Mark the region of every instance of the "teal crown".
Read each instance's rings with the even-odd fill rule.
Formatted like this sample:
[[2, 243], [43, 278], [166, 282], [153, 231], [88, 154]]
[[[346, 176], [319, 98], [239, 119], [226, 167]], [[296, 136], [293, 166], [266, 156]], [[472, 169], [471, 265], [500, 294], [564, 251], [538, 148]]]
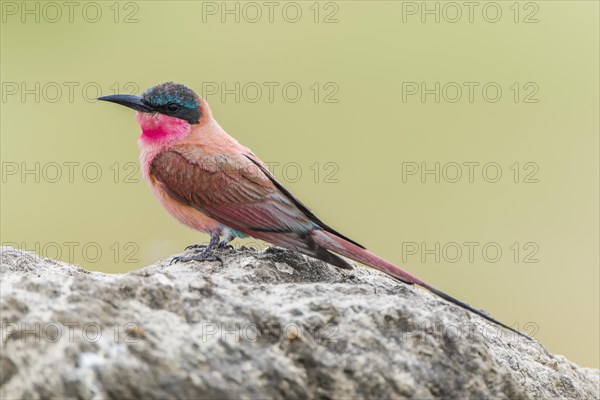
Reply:
[[143, 101], [147, 104], [157, 107], [163, 106], [173, 102], [185, 108], [194, 109], [199, 106], [199, 97], [190, 89], [184, 85], [172, 82], [166, 82], [151, 88], [146, 91], [142, 96]]

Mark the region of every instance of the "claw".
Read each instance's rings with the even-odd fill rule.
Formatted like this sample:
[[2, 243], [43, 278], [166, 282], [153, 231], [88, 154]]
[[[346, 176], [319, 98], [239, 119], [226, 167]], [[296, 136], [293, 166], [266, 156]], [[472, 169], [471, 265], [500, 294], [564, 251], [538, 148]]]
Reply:
[[173, 257], [169, 265], [180, 262], [187, 262], [191, 261], [206, 262], [217, 261], [222, 262], [221, 258], [217, 256], [201, 253], [197, 253], [199, 254], [195, 254], [187, 256], [179, 256]]
[[231, 229], [228, 228], [224, 230], [223, 235], [223, 239], [217, 243], [217, 248], [221, 249], [225, 249], [225, 248], [229, 249], [233, 249], [233, 246], [229, 245], [228, 244], [236, 237], [232, 234]]
[[181, 261], [182, 261], [182, 257], [178, 256], [172, 258], [169, 264], [169, 266], [174, 265], [172, 264], [177, 263]]
[[218, 257], [210, 254], [214, 248], [218, 247], [219, 241], [219, 236], [216, 234], [211, 234], [211, 238], [209, 244], [205, 246], [196, 244], [187, 246], [185, 250], [204, 248], [201, 252], [191, 255], [177, 256], [172, 259], [169, 265], [179, 262], [198, 261], [217, 261], [222, 262], [222, 260]]
[[217, 244], [217, 248], [220, 249], [233, 249], [233, 246], [229, 244], [226, 241], [222, 240]]

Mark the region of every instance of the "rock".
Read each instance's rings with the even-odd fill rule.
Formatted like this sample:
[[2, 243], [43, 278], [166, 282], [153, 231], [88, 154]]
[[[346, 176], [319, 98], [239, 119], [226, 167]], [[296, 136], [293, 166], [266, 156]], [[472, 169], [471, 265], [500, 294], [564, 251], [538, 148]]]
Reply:
[[2, 335], [0, 362], [0, 398], [141, 398], [505, 398], [509, 399], [598, 398], [600, 371], [577, 366], [561, 356], [549, 354], [542, 345], [499, 328], [420, 289], [404, 285], [376, 271], [360, 267], [348, 272], [276, 247], [259, 252], [248, 249], [219, 251], [221, 261], [169, 265], [169, 259], [137, 271], [116, 275], [89, 272], [77, 266], [39, 257], [32, 253], [4, 247], [1, 256], [1, 303]]

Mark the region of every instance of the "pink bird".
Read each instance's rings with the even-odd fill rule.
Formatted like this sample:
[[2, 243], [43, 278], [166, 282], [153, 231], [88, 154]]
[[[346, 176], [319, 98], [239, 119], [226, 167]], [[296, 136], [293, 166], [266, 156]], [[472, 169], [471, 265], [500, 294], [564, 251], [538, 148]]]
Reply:
[[450, 296], [367, 250], [361, 245], [336, 231], [322, 221], [302, 203], [279, 183], [257, 156], [226, 133], [213, 117], [208, 103], [190, 89], [180, 84], [169, 82], [150, 88], [142, 96], [126, 95], [103, 96], [98, 99], [120, 104], [138, 111], [136, 116], [142, 131], [138, 142], [141, 152], [142, 171], [153, 192], [169, 213], [184, 225], [210, 234], [210, 242], [202, 251], [192, 255], [175, 258], [175, 261], [205, 260], [212, 259], [211, 252], [214, 248], [225, 245], [235, 237], [250, 236], [318, 259], [343, 269], [351, 269], [352, 265], [340, 255], [379, 270], [407, 284], [416, 284], [453, 303], [507, 329], [528, 337], [465, 303]]

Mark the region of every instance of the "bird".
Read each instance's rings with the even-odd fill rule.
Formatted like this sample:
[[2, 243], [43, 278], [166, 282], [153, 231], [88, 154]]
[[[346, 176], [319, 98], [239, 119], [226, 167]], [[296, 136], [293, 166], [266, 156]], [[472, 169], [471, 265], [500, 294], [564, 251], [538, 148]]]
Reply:
[[99, 97], [98, 100], [115, 103], [137, 111], [136, 118], [141, 128], [139, 140], [141, 172], [154, 194], [168, 213], [184, 225], [210, 235], [210, 242], [198, 252], [174, 258], [175, 262], [214, 260], [213, 252], [217, 248], [225, 246], [235, 238], [252, 237], [309, 256], [345, 270], [353, 269], [353, 265], [344, 257], [378, 270], [406, 284], [420, 286], [445, 300], [471, 312], [499, 326], [525, 337], [529, 336], [495, 319], [491, 316], [447, 294], [369, 251], [365, 247], [327, 225], [277, 180], [262, 161], [248, 148], [244, 146], [226, 132], [213, 117], [211, 109], [206, 100], [184, 85], [172, 82], [165, 82], [149, 89], [140, 96], [129, 94], [117, 94]]

